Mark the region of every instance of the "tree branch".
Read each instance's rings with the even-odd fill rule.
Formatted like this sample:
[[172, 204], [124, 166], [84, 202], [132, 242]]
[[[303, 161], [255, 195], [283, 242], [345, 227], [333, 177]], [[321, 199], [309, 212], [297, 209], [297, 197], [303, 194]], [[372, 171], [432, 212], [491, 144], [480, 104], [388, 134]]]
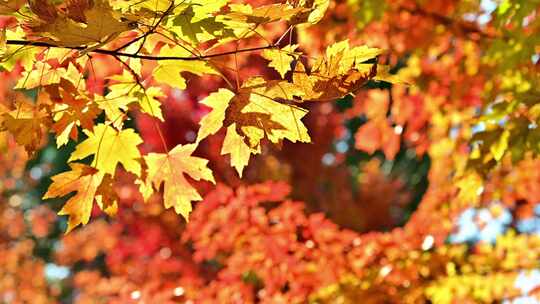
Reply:
[[[205, 55], [185, 57], [179, 56], [158, 56], [148, 55], [132, 54], [113, 50], [99, 49], [90, 50], [89, 53], [95, 53], [123, 57], [134, 58], [157, 61], [164, 60], [174, 60], [193, 61], [225, 56], [238, 53], [251, 52], [268, 49], [277, 47], [274, 45], [268, 45], [266, 46], [254, 47], [219, 53]], [[36, 41], [14, 40], [7, 40], [6, 45], [15, 45], [26, 46], [63, 48], [66, 49], [79, 50], [83, 51], [88, 49], [88, 47], [82, 46], [73, 47], [56, 45], [51, 43]]]

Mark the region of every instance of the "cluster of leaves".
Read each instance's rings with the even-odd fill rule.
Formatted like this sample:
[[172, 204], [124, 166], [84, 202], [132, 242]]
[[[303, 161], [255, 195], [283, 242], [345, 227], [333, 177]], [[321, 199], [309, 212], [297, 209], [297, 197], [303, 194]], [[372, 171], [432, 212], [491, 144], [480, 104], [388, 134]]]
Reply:
[[[59, 214], [69, 215], [68, 232], [80, 224], [87, 224], [95, 202], [104, 212], [112, 215], [117, 212], [117, 199], [112, 195], [111, 184], [119, 167], [133, 174], [145, 200], [163, 185], [165, 205], [187, 218], [192, 209], [191, 202], [201, 200], [201, 196], [186, 178], [215, 182], [207, 160], [192, 156], [199, 142], [223, 128], [227, 131], [220, 153], [230, 155], [231, 164], [241, 175], [252, 154], [260, 153], [262, 139], [278, 145], [285, 139], [294, 142], [311, 142], [308, 132], [301, 119], [308, 113], [300, 104], [306, 102], [331, 101], [357, 91], [368, 80], [376, 77], [377, 65], [373, 60], [381, 53], [379, 49], [364, 47], [350, 47], [347, 40], [330, 45], [323, 56], [314, 59], [300, 51], [299, 45], [282, 42], [297, 27], [313, 24], [320, 21], [330, 1], [297, 1], [253, 7], [248, 4], [235, 4], [228, 1], [143, 1], [134, 5], [128, 1], [108, 1], [102, 0], [70, 1], [60, 4], [44, 1], [8, 1], [2, 4], [2, 13], [12, 15], [2, 33], [2, 68], [15, 74], [17, 81], [14, 89], [31, 90], [37, 94], [33, 102], [22, 96], [2, 108], [0, 126], [31, 154], [37, 149], [50, 129], [59, 148], [71, 141], [77, 141], [81, 132], [87, 136], [76, 147], [69, 159], [71, 170], [53, 177], [53, 183], [43, 198], [53, 198], [76, 192], [68, 201]], [[186, 72], [197, 76], [222, 78], [229, 86], [211, 94], [200, 102], [213, 110], [202, 118], [195, 143], [168, 148], [163, 138], [163, 153], [142, 154], [138, 148], [144, 140], [126, 123], [134, 110], [164, 121], [159, 99], [165, 96], [165, 88], [187, 89]], [[232, 68], [221, 58], [262, 50], [261, 56], [280, 74], [279, 78], [270, 80], [257, 76], [239, 76], [239, 69]], [[276, 23], [285, 23], [288, 29], [274, 42], [249, 48], [239, 47], [246, 40], [265, 41], [265, 29]], [[98, 71], [96, 60], [102, 61], [98, 65], [112, 65], [108, 71]], [[92, 157], [91, 163], [75, 162]], [[236, 82], [229, 80], [236, 73]]]

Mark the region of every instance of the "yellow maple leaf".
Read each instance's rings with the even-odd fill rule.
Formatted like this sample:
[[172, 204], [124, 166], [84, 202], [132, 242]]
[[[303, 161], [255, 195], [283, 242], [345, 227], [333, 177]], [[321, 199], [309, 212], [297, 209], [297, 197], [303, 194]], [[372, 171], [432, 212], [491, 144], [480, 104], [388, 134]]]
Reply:
[[96, 95], [95, 98], [99, 108], [103, 110], [108, 120], [112, 122], [113, 126], [119, 129], [122, 127], [124, 121], [127, 116], [126, 114], [129, 104], [139, 101], [140, 96], [133, 96], [140, 93], [142, 90], [134, 80], [132, 76], [128, 72], [124, 70], [122, 75], [113, 75], [110, 79], [119, 82], [108, 85], [109, 91], [105, 97]]
[[46, 86], [45, 89], [52, 104], [53, 115], [52, 116], [54, 122], [51, 128], [56, 134], [56, 139], [57, 147], [67, 144], [70, 138], [77, 141], [78, 135], [78, 125], [84, 129], [92, 129], [94, 125], [94, 119], [101, 113], [101, 109], [97, 107], [96, 103], [91, 100], [82, 92], [70, 82], [62, 78], [58, 85], [54, 85]]
[[303, 92], [302, 97], [303, 101], [332, 101], [355, 92], [369, 80], [375, 77], [377, 73], [377, 63], [366, 64], [365, 61], [372, 59], [381, 53], [381, 49], [371, 48], [365, 46], [350, 48], [347, 40], [333, 44], [327, 48], [325, 56], [317, 59], [314, 63], [309, 74], [301, 62], [297, 62], [295, 68], [293, 75], [293, 82], [299, 90]]
[[136, 103], [141, 111], [142, 112], [163, 121], [164, 119], [161, 108], [161, 103], [157, 98], [166, 96], [159, 87], [151, 87], [145, 88], [140, 86], [130, 73], [124, 70], [122, 75], [114, 75], [109, 79], [119, 82], [109, 85], [110, 92], [106, 96], [105, 100], [102, 100], [102, 105], [110, 121], [116, 121], [119, 116], [127, 110], [127, 104]]
[[278, 3], [274, 4], [266, 5], [253, 8], [248, 4], [244, 5], [230, 5], [231, 12], [219, 19], [222, 20], [231, 26], [238, 25], [245, 27], [250, 27], [254, 24], [265, 24], [275, 22], [281, 20], [288, 20], [293, 17], [298, 13], [307, 11], [306, 9], [300, 7], [296, 8], [289, 4], [283, 3]]
[[[222, 154], [231, 154], [231, 162], [241, 176], [243, 168], [247, 165], [250, 155], [260, 153], [260, 141], [265, 137], [275, 144], [280, 144], [284, 138], [292, 142], [311, 142], [307, 129], [301, 120], [307, 114], [307, 110], [288, 103], [297, 92], [289, 89], [290, 83], [278, 81], [268, 82], [261, 78], [256, 77], [247, 80], [236, 95], [225, 88], [204, 98], [203, 103], [213, 108], [201, 121], [197, 142], [214, 133], [224, 126], [228, 127], [226, 141], [222, 150]], [[243, 143], [239, 149], [232, 147], [233, 144], [239, 145]], [[230, 128], [233, 124], [236, 127]]]
[[97, 105], [101, 110], [103, 110], [107, 119], [112, 122], [112, 125], [117, 128], [121, 128], [123, 125], [124, 119], [127, 115], [126, 116], [126, 112], [128, 108], [128, 104], [135, 102], [136, 98], [125, 95], [115, 96], [117, 92], [111, 89], [111, 92], [115, 92], [114, 95], [109, 96], [109, 94], [104, 97], [96, 95], [94, 98]]
[[308, 22], [314, 24], [320, 21], [324, 16], [329, 6], [330, 2], [329, 0], [316, 0], [312, 1], [313, 4], [311, 13], [310, 13], [308, 18]]
[[80, 224], [86, 225], [90, 218], [93, 205], [98, 188], [103, 180], [104, 174], [94, 168], [78, 163], [70, 164], [71, 171], [61, 173], [52, 177], [53, 182], [43, 197], [43, 199], [47, 199], [66, 195], [72, 192], [77, 192], [74, 196], [70, 198], [59, 212], [59, 215], [69, 215], [67, 233]]
[[0, 131], [7, 131], [12, 135], [18, 144], [24, 146], [27, 152], [32, 153], [36, 150], [42, 141], [45, 133], [45, 127], [50, 124], [50, 118], [47, 113], [41, 110], [36, 106], [21, 96], [18, 96], [16, 102], [16, 107], [14, 110], [1, 113], [0, 118]]
[[230, 0], [193, 0], [188, 4], [190, 4], [194, 14], [193, 18], [190, 21], [194, 23], [209, 17], [212, 17], [214, 13], [219, 12]]
[[107, 215], [112, 216], [116, 216], [118, 209], [118, 196], [114, 189], [114, 181], [113, 177], [109, 174], [105, 174], [100, 184], [97, 189], [95, 199], [100, 209], [104, 211]]
[[224, 36], [231, 36], [228, 32], [224, 30], [224, 24], [220, 22], [216, 21], [216, 17], [207, 18], [196, 22], [192, 22], [193, 18], [195, 18], [195, 14], [191, 5], [190, 7], [180, 14], [177, 15], [170, 24], [169, 29], [177, 35], [183, 40], [191, 44], [192, 47], [196, 47], [202, 43]]
[[345, 41], [338, 42], [330, 46], [326, 50], [326, 65], [328, 69], [327, 75], [332, 75], [332, 73], [345, 74], [354, 68], [359, 69], [359, 66], [366, 61], [374, 58], [382, 53], [382, 50], [377, 48], [372, 48], [364, 45], [350, 48], [348, 40], [343, 40]]
[[113, 6], [123, 10], [130, 10], [134, 12], [141, 10], [147, 10], [156, 13], [154, 14], [165, 12], [170, 5], [172, 0], [142, 0], [138, 1], [122, 0], [111, 1], [113, 4]]
[[[236, 120], [243, 121], [252, 127], [251, 131], [262, 130], [270, 141], [276, 144], [281, 143], [282, 139], [287, 139], [292, 142], [310, 142], [311, 140], [306, 127], [300, 120], [307, 114], [307, 110], [294, 105], [277, 102], [273, 97], [263, 93], [259, 93], [257, 89], [249, 94], [249, 100], [240, 111], [240, 113], [231, 113], [230, 120]], [[260, 136], [254, 135], [255, 138]], [[248, 137], [253, 138], [249, 134]], [[248, 133], [243, 129], [246, 134]]]
[[[154, 70], [153, 77], [158, 81], [179, 89], [186, 89], [186, 82], [180, 73], [187, 72], [198, 75], [209, 74], [217, 75], [219, 73], [206, 62], [202, 60], [160, 60], [157, 67]], [[174, 56], [181, 57], [189, 57], [193, 55], [184, 48], [178, 46], [172, 47], [166, 46], [161, 49], [159, 56], [164, 57]]]
[[[20, 46], [12, 45], [5, 45], [2, 49], [2, 53], [0, 57], [0, 67], [8, 71], [12, 71], [15, 66], [21, 65], [25, 71], [31, 70], [34, 64], [35, 60], [35, 56], [41, 52], [40, 47], [27, 47], [21, 48]], [[17, 27], [14, 29], [5, 29], [5, 40], [22, 40], [26, 39], [26, 34], [21, 27]]]
[[101, 172], [110, 174], [114, 176], [117, 164], [121, 163], [126, 170], [133, 173], [138, 176], [141, 174], [140, 153], [137, 147], [142, 141], [139, 135], [132, 129], [125, 129], [118, 131], [112, 127], [103, 123], [95, 126], [93, 131], [85, 130], [84, 133], [89, 137], [78, 145], [68, 161], [72, 161], [85, 158], [94, 154], [92, 165]]
[[142, 112], [154, 117], [158, 118], [159, 120], [164, 121], [164, 119], [161, 108], [161, 102], [156, 98], [160, 97], [164, 97], [165, 95], [162, 90], [158, 87], [151, 87], [144, 90], [137, 91], [133, 93], [137, 100], [139, 105]]
[[226, 135], [224, 139], [221, 151], [222, 155], [230, 154], [231, 161], [231, 165], [235, 168], [240, 177], [242, 177], [243, 169], [248, 165], [251, 154], [260, 154], [260, 146], [258, 149], [254, 149], [247, 145], [244, 140], [244, 137], [238, 134], [236, 130], [236, 124], [232, 123], [227, 129]]
[[47, 63], [39, 61], [34, 64], [34, 69], [29, 70], [22, 75], [14, 89], [30, 89], [42, 86], [48, 85], [57, 84], [63, 79], [69, 80], [73, 83], [77, 83], [80, 78], [80, 73], [77, 69], [73, 64], [69, 64], [68, 68], [54, 68]]
[[309, 23], [314, 24], [319, 22], [324, 16], [329, 6], [330, 2], [329, 0], [293, 0], [292, 2], [298, 7], [305, 9], [294, 16], [294, 17], [290, 22], [294, 24]]
[[216, 133], [223, 126], [223, 122], [225, 118], [225, 113], [230, 101], [234, 98], [235, 94], [231, 91], [227, 89], [220, 89], [216, 92], [213, 92], [201, 101], [199, 102], [205, 105], [212, 108], [212, 111], [210, 112], [201, 119], [199, 131], [198, 130], [197, 142], [199, 142], [208, 136]]
[[97, 108], [94, 103], [89, 102], [86, 100], [81, 100], [78, 104], [74, 103], [68, 104], [64, 103], [60, 104], [55, 104], [56, 115], [54, 115], [54, 123], [52, 126], [52, 130], [54, 130], [57, 135], [56, 142], [58, 148], [68, 143], [69, 139], [77, 140], [78, 134], [77, 126], [80, 126], [85, 129], [91, 129], [93, 125], [93, 120], [97, 117], [100, 112]]
[[[99, 45], [107, 43], [121, 33], [132, 29], [131, 22], [127, 21], [121, 21], [116, 18], [116, 14], [107, 1], [103, 0], [86, 1], [86, 6], [77, 9], [80, 13], [77, 19], [85, 19], [83, 20], [74, 20], [73, 17], [53, 8], [42, 9], [41, 6], [51, 5], [44, 1], [35, 2], [30, 8], [38, 15], [28, 26], [32, 31], [34, 35], [50, 38], [56, 44], [69, 47], [73, 47]], [[42, 14], [43, 11], [48, 11], [46, 15]]]
[[4, 28], [0, 30], [0, 58], [3, 58], [6, 54], [8, 49], [7, 48], [7, 32], [6, 28]]
[[251, 144], [252, 148], [256, 148], [260, 141], [265, 135], [272, 143], [279, 144], [283, 139], [287, 139], [292, 142], [310, 142], [311, 140], [306, 127], [301, 121], [308, 111], [293, 104], [288, 103], [293, 100], [293, 95], [298, 94], [295, 90], [289, 87], [290, 83], [277, 81], [266, 81], [258, 76], [247, 80], [230, 106], [227, 115], [227, 123], [236, 122], [239, 130], [247, 136]]
[[[191, 156], [197, 146], [193, 144], [187, 145], [179, 145], [167, 153], [150, 153], [143, 157], [148, 168], [146, 181], [146, 185], [153, 185], [155, 190], [158, 190], [163, 182], [164, 188], [164, 202], [165, 208], [174, 207], [175, 212], [180, 214], [187, 220], [192, 209], [191, 202], [202, 200], [202, 198], [195, 188], [187, 181], [184, 175], [185, 174], [198, 181], [203, 180], [209, 181], [215, 183], [211, 170], [207, 166], [208, 160], [202, 158]], [[145, 195], [149, 196], [147, 192]]]
[[298, 57], [298, 54], [294, 52], [299, 45], [288, 45], [280, 49], [272, 49], [264, 50], [262, 56], [266, 59], [270, 61], [269, 66], [273, 68], [278, 71], [282, 78], [284, 78], [286, 73], [291, 70], [291, 65], [294, 59]]

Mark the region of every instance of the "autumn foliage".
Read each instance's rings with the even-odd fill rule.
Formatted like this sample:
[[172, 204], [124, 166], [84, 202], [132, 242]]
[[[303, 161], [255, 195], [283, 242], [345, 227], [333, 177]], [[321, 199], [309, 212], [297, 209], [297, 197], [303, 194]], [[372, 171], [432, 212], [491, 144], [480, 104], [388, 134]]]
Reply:
[[293, 0], [136, 0], [0, 0], [0, 301], [12, 303], [540, 303], [540, 192], [539, 129], [540, 5], [539, 1]]

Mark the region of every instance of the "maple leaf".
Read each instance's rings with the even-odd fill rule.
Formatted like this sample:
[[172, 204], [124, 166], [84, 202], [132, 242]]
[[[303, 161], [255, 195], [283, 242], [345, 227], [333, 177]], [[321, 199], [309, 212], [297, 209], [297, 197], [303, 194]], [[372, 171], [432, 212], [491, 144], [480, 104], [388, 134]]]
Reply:
[[320, 21], [324, 16], [329, 6], [330, 2], [329, 0], [293, 0], [292, 2], [298, 6], [304, 8], [304, 10], [297, 14], [292, 18], [291, 23], [295, 24], [308, 23], [314, 24]]
[[201, 99], [200, 103], [212, 108], [212, 111], [210, 112], [201, 119], [200, 126], [197, 137], [197, 143], [199, 142], [208, 136], [214, 134], [222, 128], [225, 117], [225, 111], [228, 106], [230, 101], [234, 98], [235, 94], [231, 91], [226, 89], [219, 89], [218, 91], [212, 93], [202, 100]]
[[[198, 75], [209, 74], [218, 74], [218, 72], [202, 60], [193, 60], [189, 61], [183, 60], [161, 60], [153, 73], [154, 78], [158, 81], [167, 84], [172, 87], [175, 87], [179, 89], [186, 89], [186, 80], [181, 76], [180, 72], [187, 72]], [[194, 55], [184, 48], [176, 46], [172, 48], [168, 46], [166, 46], [161, 49], [160, 54], [161, 57], [174, 56], [189, 57]]]
[[354, 68], [358, 68], [367, 60], [374, 58], [382, 53], [382, 50], [377, 48], [371, 48], [367, 46], [359, 46], [351, 48], [347, 39], [333, 44], [326, 48], [326, 55], [324, 59], [320, 59], [314, 66], [318, 66], [322, 73], [329, 76], [332, 75], [344, 74]]
[[14, 89], [30, 89], [35, 88], [41, 86], [51, 85], [60, 83], [61, 79], [66, 79], [73, 83], [77, 83], [80, 78], [80, 73], [77, 69], [73, 64], [69, 64], [68, 68], [53, 68], [50, 64], [39, 61], [35, 64], [33, 69], [26, 71], [20, 79]]
[[50, 123], [50, 118], [47, 113], [18, 94], [15, 101], [16, 107], [14, 110], [5, 112], [0, 115], [0, 131], [7, 131], [14, 136], [16, 142], [20, 145], [24, 146], [28, 153], [33, 153], [38, 147], [42, 141], [45, 133], [45, 129]]
[[292, 81], [305, 91], [306, 99], [333, 100], [355, 92], [370, 79], [376, 76], [377, 70], [377, 64], [364, 64], [365, 61], [374, 58], [381, 53], [381, 49], [371, 48], [365, 46], [350, 48], [348, 41], [347, 40], [335, 43], [327, 47], [325, 56], [316, 60], [309, 75], [302, 64], [298, 62]]
[[118, 196], [114, 188], [114, 182], [113, 177], [109, 174], [105, 174], [100, 184], [97, 189], [95, 198], [96, 202], [101, 210], [110, 216], [116, 216], [118, 209]]
[[153, 87], [145, 88], [141, 86], [134, 80], [132, 75], [125, 70], [122, 75], [116, 75], [110, 79], [119, 82], [108, 86], [110, 91], [105, 98], [100, 99], [100, 106], [105, 112], [109, 120], [113, 121], [116, 127], [120, 127], [123, 121], [118, 118], [124, 115], [125, 111], [127, 111], [127, 106], [135, 103], [142, 112], [163, 121], [164, 119], [161, 108], [161, 103], [157, 98], [163, 97], [165, 96], [160, 87]]
[[307, 110], [301, 108], [287, 103], [297, 92], [288, 89], [289, 83], [285, 82], [274, 81], [268, 82], [258, 76], [247, 80], [234, 98], [229, 103], [226, 112], [226, 117], [224, 124], [227, 126], [233, 123], [237, 123], [237, 129], [241, 135], [246, 136], [248, 144], [253, 148], [257, 148], [261, 139], [267, 137], [272, 143], [280, 144], [283, 139], [287, 139], [293, 142], [310, 142], [310, 138], [305, 127], [300, 120], [307, 114]]
[[194, 14], [193, 19], [192, 17], [191, 22], [197, 22], [205, 19], [220, 11], [230, 0], [193, 0], [188, 4], [190, 4]]
[[306, 12], [307, 10], [301, 7], [294, 7], [289, 4], [281, 3], [268, 5], [252, 8], [250, 4], [240, 5], [229, 5], [233, 11], [221, 17], [223, 21], [231, 26], [238, 25], [248, 28], [252, 28], [254, 24], [260, 25], [275, 22], [281, 20], [287, 20], [302, 12]]
[[102, 172], [110, 174], [114, 177], [117, 164], [121, 163], [126, 170], [140, 177], [141, 171], [141, 167], [140, 160], [141, 156], [137, 146], [143, 142], [140, 136], [132, 129], [125, 129], [118, 131], [114, 128], [108, 125], [102, 123], [95, 126], [93, 131], [86, 130], [82, 131], [89, 137], [79, 144], [71, 155], [68, 161], [72, 161], [85, 158], [94, 154], [93, 166]]
[[231, 165], [235, 168], [239, 176], [242, 177], [243, 169], [248, 165], [251, 154], [259, 154], [261, 151], [259, 146], [258, 149], [254, 149], [245, 143], [244, 137], [238, 134], [236, 130], [236, 125], [234, 123], [227, 127], [227, 131], [223, 143], [221, 151], [222, 155], [230, 154], [231, 161]]
[[52, 177], [53, 182], [49, 187], [42, 199], [47, 199], [66, 195], [72, 192], [77, 192], [74, 196], [70, 198], [59, 212], [58, 215], [69, 215], [68, 224], [66, 234], [80, 224], [86, 225], [90, 218], [93, 205], [98, 188], [103, 180], [104, 174], [96, 169], [83, 164], [75, 163], [70, 164], [71, 171], [61, 173]]
[[280, 49], [276, 49], [264, 50], [262, 56], [266, 59], [270, 61], [269, 66], [277, 70], [283, 79], [286, 73], [291, 70], [291, 65], [294, 59], [297, 59], [299, 54], [293, 52], [298, 48], [298, 45], [288, 45]]
[[310, 137], [305, 126], [300, 120], [307, 114], [307, 110], [301, 108], [294, 105], [279, 103], [269, 96], [255, 92], [250, 94], [248, 99], [239, 98], [236, 107], [239, 111], [230, 113], [229, 120], [238, 122], [242, 131], [250, 140], [253, 147], [258, 146], [259, 138], [265, 136], [273, 143], [280, 144], [283, 139], [287, 139], [293, 142], [310, 142]]
[[84, 8], [80, 7], [70, 16], [58, 10], [46, 1], [38, 1], [32, 2], [31, 8], [37, 17], [28, 24], [34, 35], [49, 38], [56, 44], [71, 47], [98, 45], [104, 44], [111, 40], [119, 34], [132, 29], [129, 21], [122, 22], [116, 18], [116, 14], [110, 6], [108, 1], [102, 0], [95, 0], [93, 1], [79, 1], [85, 4]]
[[164, 119], [161, 108], [161, 102], [157, 98], [166, 96], [161, 89], [162, 88], [156, 87], [151, 87], [143, 91], [142, 90], [138, 91], [134, 91], [133, 94], [136, 98], [142, 112], [154, 117], [158, 118], [159, 120], [164, 121]]
[[[306, 127], [301, 121], [308, 111], [294, 105], [278, 102], [278, 100], [290, 100], [293, 96], [287, 89], [283, 89], [282, 85], [286, 87], [289, 83], [283, 82], [268, 82], [258, 77], [247, 80], [237, 94], [225, 89], [221, 89], [205, 98], [202, 103], [212, 107], [212, 111], [201, 119], [197, 142], [208, 136], [215, 133], [223, 126], [228, 127], [227, 134], [227, 139], [222, 150], [221, 154], [231, 154], [231, 161], [241, 177], [243, 169], [248, 162], [249, 156], [260, 152], [260, 141], [265, 137], [275, 144], [280, 144], [284, 138], [294, 142], [311, 142]], [[237, 144], [241, 140], [245, 143], [237, 149], [231, 146]], [[231, 129], [230, 126], [235, 124], [235, 128]]]
[[139, 99], [135, 94], [139, 95], [144, 93], [137, 83], [135, 83], [125, 70], [122, 75], [117, 75], [111, 79], [120, 82], [109, 85], [110, 92], [105, 96], [95, 96], [96, 102], [99, 108], [103, 110], [108, 120], [112, 122], [113, 126], [120, 129], [123, 124], [129, 104], [137, 102]]
[[55, 115], [53, 115], [54, 125], [53, 123], [52, 128], [57, 135], [56, 139], [57, 147], [67, 144], [70, 138], [77, 141], [78, 135], [77, 127], [80, 126], [84, 129], [92, 129], [94, 125], [94, 119], [102, 112], [95, 103], [79, 92], [72, 83], [62, 78], [59, 84], [45, 87], [45, 89], [54, 103], [54, 109]]
[[146, 181], [146, 185], [152, 185], [158, 191], [162, 183], [164, 188], [164, 202], [165, 208], [174, 207], [175, 212], [180, 214], [187, 220], [192, 209], [191, 202], [201, 200], [202, 198], [195, 188], [187, 181], [184, 175], [185, 174], [198, 181], [203, 180], [209, 181], [215, 183], [211, 170], [207, 166], [208, 160], [202, 158], [191, 156], [197, 146], [193, 144], [187, 145], [179, 145], [167, 153], [150, 153], [144, 156], [144, 159], [148, 168]]
[[156, 13], [161, 12], [165, 12], [170, 5], [172, 0], [145, 0], [136, 2], [123, 0], [119, 0], [113, 2], [114, 7], [119, 9], [126, 10], [130, 10], [139, 14], [139, 16], [144, 15], [140, 11], [142, 10], [152, 12], [152, 16], [155, 17]]
[[139, 192], [141, 193], [144, 201], [147, 202], [150, 197], [154, 194], [154, 190], [152, 185], [151, 183], [147, 183], [144, 179], [140, 178], [142, 179], [136, 179], [135, 181], [135, 185], [138, 185]]
[[[26, 72], [31, 69], [35, 62], [35, 56], [40, 52], [39, 48], [33, 47], [20, 48], [19, 46], [9, 45], [5, 45], [5, 48], [1, 48], [0, 51], [2, 53], [0, 57], [0, 67], [1, 67], [11, 72], [16, 66], [21, 65]], [[24, 31], [21, 27], [18, 27], [13, 30], [7, 29], [1, 31], [6, 34], [4, 35], [6, 36], [1, 38], [5, 41], [12, 39], [15, 40], [25, 39], [26, 35]]]
[[[377, 70], [377, 64], [358, 64], [353, 61], [344, 59], [339, 56], [328, 59], [324, 58], [318, 60], [314, 65], [313, 69], [308, 73], [305, 67], [301, 62], [297, 62], [295, 68], [293, 75], [293, 83], [302, 93], [302, 101], [332, 101], [343, 97], [348, 94], [354, 94], [370, 79], [376, 76]], [[350, 64], [342, 64], [342, 59]]]
[[222, 39], [226, 37], [233, 37], [232, 30], [227, 29], [224, 23], [220, 21], [214, 16], [206, 18], [200, 19], [205, 14], [197, 16], [194, 11], [195, 7], [194, 5], [189, 5], [180, 13], [176, 14], [176, 17], [171, 20], [168, 25], [171, 31], [175, 33], [179, 37], [194, 46], [198, 45], [205, 42], [216, 39]]
[[122, 128], [124, 120], [126, 116], [126, 112], [128, 109], [128, 105], [136, 101], [136, 99], [125, 95], [116, 96], [118, 91], [111, 91], [115, 94], [108, 95], [104, 97], [102, 96], [95, 96], [95, 101], [98, 107], [99, 108], [104, 111], [105, 115], [109, 121], [111, 121], [113, 126], [118, 129]]
[[313, 24], [319, 22], [324, 16], [330, 4], [330, 0], [316, 0], [312, 1], [313, 4], [311, 8], [312, 10], [310, 14], [309, 13], [308, 22], [309, 22]]

